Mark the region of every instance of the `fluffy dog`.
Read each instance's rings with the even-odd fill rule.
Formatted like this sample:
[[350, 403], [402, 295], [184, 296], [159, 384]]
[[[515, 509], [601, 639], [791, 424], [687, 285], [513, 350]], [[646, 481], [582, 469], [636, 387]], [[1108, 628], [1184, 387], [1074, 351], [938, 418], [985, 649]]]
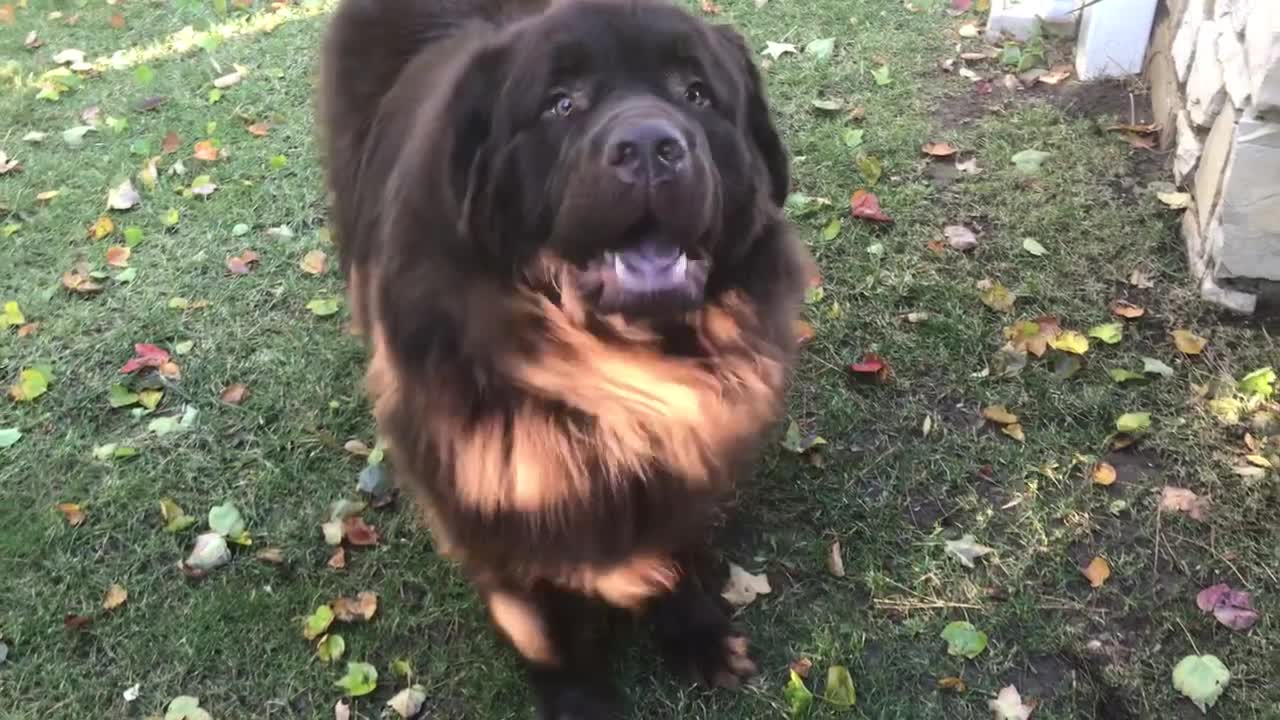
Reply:
[[366, 381], [379, 427], [390, 443], [399, 481], [417, 496], [441, 553], [456, 560], [487, 604], [493, 621], [526, 663], [543, 718], [612, 718], [618, 703], [607, 677], [607, 642], [588, 621], [599, 606], [651, 617], [659, 645], [678, 668], [713, 686], [732, 686], [755, 671], [743, 636], [734, 634], [717, 594], [696, 572], [712, 527], [736, 480], [749, 475], [762, 438], [778, 419], [794, 353], [794, 328], [811, 260], [780, 214], [789, 186], [788, 158], [772, 122], [752, 56], [739, 34], [654, 0], [345, 0], [331, 22], [323, 54], [319, 105], [336, 231], [355, 326], [367, 337], [371, 354]]

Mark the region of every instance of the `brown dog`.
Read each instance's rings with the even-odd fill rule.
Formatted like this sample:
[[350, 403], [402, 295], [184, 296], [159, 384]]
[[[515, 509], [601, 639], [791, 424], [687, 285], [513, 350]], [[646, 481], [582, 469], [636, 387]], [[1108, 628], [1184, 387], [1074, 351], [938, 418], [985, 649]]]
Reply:
[[599, 605], [648, 614], [669, 659], [711, 685], [733, 685], [754, 670], [743, 637], [734, 635], [714, 588], [704, 588], [693, 568], [735, 480], [748, 475], [759, 445], [781, 410], [809, 256], [782, 219], [781, 206], [789, 187], [788, 158], [773, 126], [749, 51], [733, 29], [708, 24], [671, 5], [645, 0], [345, 0], [332, 21], [324, 52], [320, 107], [337, 232], [355, 322], [370, 339], [369, 389], [380, 429], [389, 438], [400, 482], [419, 497], [440, 551], [458, 561], [487, 603], [494, 621], [526, 662], [545, 718], [611, 717], [617, 704], [606, 675], [606, 649], [587, 622]]

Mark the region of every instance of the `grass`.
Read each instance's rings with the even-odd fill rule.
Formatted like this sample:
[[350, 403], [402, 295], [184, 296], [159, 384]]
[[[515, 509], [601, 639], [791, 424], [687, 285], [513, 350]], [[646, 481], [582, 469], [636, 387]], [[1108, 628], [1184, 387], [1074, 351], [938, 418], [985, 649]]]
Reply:
[[[765, 674], [746, 691], [707, 693], [682, 686], [656, 665], [643, 641], [624, 652], [617, 669], [637, 718], [781, 718], [788, 662], [811, 657], [816, 691], [829, 664], [847, 664], [859, 689], [854, 718], [987, 718], [990, 693], [1010, 683], [1040, 702], [1034, 718], [1164, 718], [1200, 715], [1169, 683], [1171, 667], [1187, 653], [1216, 653], [1234, 673], [1215, 716], [1270, 719], [1280, 715], [1280, 633], [1270, 600], [1280, 591], [1280, 487], [1274, 470], [1242, 478], [1244, 425], [1217, 422], [1193, 388], [1275, 362], [1280, 347], [1262, 324], [1224, 318], [1197, 300], [1176, 233], [1177, 218], [1145, 186], [1164, 177], [1158, 163], [1104, 131], [1107, 106], [1129, 113], [1124, 88], [1071, 86], [1008, 93], [993, 65], [975, 64], [998, 87], [987, 97], [936, 63], [953, 54], [958, 24], [936, 2], [871, 0], [753, 3], [733, 0], [722, 9], [756, 44], [838, 38], [830, 62], [788, 53], [766, 69], [773, 104], [794, 156], [797, 191], [832, 202], [798, 208], [794, 218], [824, 269], [824, 296], [808, 310], [818, 334], [807, 350], [789, 410], [800, 426], [829, 440], [817, 459], [770, 451], [725, 535], [727, 557], [772, 579], [774, 591], [741, 612]], [[0, 301], [14, 300], [39, 331], [25, 338], [9, 327], [0, 340], [0, 379], [13, 383], [23, 367], [52, 366], [51, 389], [32, 403], [0, 402], [0, 428], [20, 428], [23, 438], [0, 452], [0, 638], [9, 649], [0, 667], [0, 718], [157, 716], [174, 695], [196, 694], [216, 718], [330, 718], [342, 669], [318, 662], [301, 633], [301, 618], [336, 595], [373, 589], [382, 601], [373, 623], [341, 627], [349, 659], [372, 662], [382, 674], [377, 692], [355, 703], [356, 716], [373, 718], [400, 685], [389, 665], [408, 658], [427, 693], [426, 718], [527, 718], [530, 700], [512, 659], [489, 634], [482, 611], [454, 569], [436, 558], [405, 506], [367, 513], [383, 539], [334, 572], [317, 526], [331, 502], [349, 494], [364, 461], [342, 450], [346, 439], [374, 440], [360, 385], [362, 350], [336, 317], [315, 317], [305, 303], [342, 292], [338, 273], [303, 274], [298, 259], [327, 245], [321, 175], [312, 143], [311, 82], [324, 5], [233, 12], [226, 21], [203, 3], [136, 0], [118, 5], [67, 3], [16, 9], [14, 25], [0, 25], [0, 147], [24, 167], [1, 178]], [[1061, 381], [1039, 360], [1012, 378], [983, 373], [1012, 321], [1050, 313], [1079, 331], [1110, 320], [1106, 304], [1119, 296], [1147, 308], [1115, 347], [1093, 342], [1085, 369]], [[199, 582], [176, 570], [196, 532], [165, 533], [156, 504], [168, 495], [202, 521], [209, 506], [231, 500], [245, 513], [256, 547], [281, 547], [284, 565], [258, 563], [249, 549]], [[173, 347], [193, 341], [155, 416], [200, 410], [191, 431], [160, 437], [146, 431], [151, 418], [108, 406], [107, 395], [137, 341]], [[135, 174], [171, 130], [183, 140], [136, 210], [110, 213], [117, 230], [108, 240], [87, 239], [110, 187]], [[104, 271], [106, 250], [130, 227], [142, 231], [130, 261], [137, 278], [86, 298], [65, 292], [58, 277], [81, 259]], [[31, 84], [63, 48], [81, 48], [92, 59], [135, 48], [55, 102], [36, 98]], [[1195, 609], [1195, 592], [1218, 581], [1256, 592], [1264, 616], [1249, 633], [1231, 631]], [[854, 159], [877, 156], [884, 172], [874, 190], [897, 223], [885, 229], [848, 218], [847, 194], [864, 183]], [[947, 656], [939, 631], [962, 618], [990, 634], [990, 647], [974, 661]], [[1154, 510], [1165, 484], [1213, 496], [1208, 522]], [[918, 151], [925, 140], [949, 140], [979, 162], [981, 174], [952, 177]], [[1135, 410], [1152, 412], [1152, 427], [1133, 448], [1111, 450], [1114, 417]], [[1112, 383], [1107, 368], [1140, 368], [1143, 355], [1168, 362], [1175, 375], [1132, 387]], [[850, 383], [843, 367], [870, 351], [889, 361], [890, 384]], [[944, 556], [942, 543], [968, 533], [996, 550], [969, 569]], [[1020, 443], [983, 424], [979, 409], [998, 402], [1020, 415], [1027, 439]], [[979, 232], [976, 252], [928, 251], [944, 225], [963, 223]], [[974, 283], [997, 279], [1019, 296], [1010, 315], [985, 308]], [[1024, 148], [1051, 152], [1040, 177], [1019, 176], [1009, 158]], [[1200, 356], [1178, 354], [1166, 333], [1180, 327], [1211, 338]], [[94, 106], [100, 128], [74, 149], [59, 138]], [[859, 123], [811, 107], [820, 94], [866, 108]], [[1109, 559], [1113, 577], [1093, 590], [1078, 571], [1095, 554]], [[230, 277], [223, 261], [251, 247], [262, 256], [250, 274]], [[1119, 469], [1109, 489], [1090, 485], [1086, 472], [1103, 455]], [[212, 164], [188, 157], [196, 140], [216, 139], [228, 156]], [[139, 448], [137, 457], [102, 462], [91, 451], [107, 442]], [[205, 200], [174, 192], [205, 173], [220, 187]], [[240, 64], [246, 78], [211, 103], [212, 81]], [[1253, 418], [1262, 454], [1277, 459], [1276, 430]], [[110, 583], [126, 586], [130, 599], [111, 613], [99, 608]], [[250, 388], [241, 407], [219, 403], [221, 389], [236, 381]], [[194, 44], [186, 27], [227, 29], [221, 43]], [[842, 542], [845, 578], [824, 568], [830, 542]], [[70, 528], [54, 504], [81, 503], [88, 520]], [[963, 677], [966, 693], [937, 690], [944, 676]], [[94, 615], [85, 629], [64, 629], [66, 614]], [[1149, 290], [1125, 282], [1136, 267], [1155, 281]], [[209, 302], [201, 309], [171, 309], [173, 296]], [[848, 127], [865, 129], [861, 148], [845, 146]], [[878, 86], [869, 71], [888, 63], [891, 83]], [[1021, 249], [1028, 236], [1049, 250], [1040, 258]], [[150, 95], [168, 99], [152, 112], [134, 106]], [[266, 138], [249, 135], [246, 124], [271, 121]], [[28, 51], [22, 40], [33, 29], [45, 46]], [[844, 715], [819, 701], [813, 717]], [[127, 704], [121, 692], [138, 682], [140, 697]], [[41, 144], [21, 140], [31, 130], [49, 133]], [[841, 217], [835, 238], [821, 229]]]

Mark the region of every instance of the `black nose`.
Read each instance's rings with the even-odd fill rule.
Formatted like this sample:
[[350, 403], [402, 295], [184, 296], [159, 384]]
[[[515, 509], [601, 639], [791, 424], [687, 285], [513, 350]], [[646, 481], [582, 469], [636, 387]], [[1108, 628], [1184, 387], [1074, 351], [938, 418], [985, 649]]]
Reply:
[[671, 180], [683, 171], [686, 165], [687, 147], [678, 129], [668, 121], [660, 119], [647, 119], [628, 122], [615, 130], [610, 137], [606, 151], [608, 164], [614, 168], [621, 180], [631, 184], [645, 182], [655, 184]]

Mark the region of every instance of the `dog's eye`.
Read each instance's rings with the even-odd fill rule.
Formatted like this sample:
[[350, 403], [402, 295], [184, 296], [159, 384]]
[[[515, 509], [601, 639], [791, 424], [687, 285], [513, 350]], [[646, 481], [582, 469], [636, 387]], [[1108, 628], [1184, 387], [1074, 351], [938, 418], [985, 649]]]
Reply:
[[686, 89], [684, 95], [687, 101], [699, 107], [705, 107], [711, 105], [711, 99], [706, 87], [702, 82], [692, 82]]
[[567, 117], [575, 108], [573, 98], [566, 93], [558, 92], [551, 95], [549, 99], [545, 112], [547, 116], [554, 117]]

